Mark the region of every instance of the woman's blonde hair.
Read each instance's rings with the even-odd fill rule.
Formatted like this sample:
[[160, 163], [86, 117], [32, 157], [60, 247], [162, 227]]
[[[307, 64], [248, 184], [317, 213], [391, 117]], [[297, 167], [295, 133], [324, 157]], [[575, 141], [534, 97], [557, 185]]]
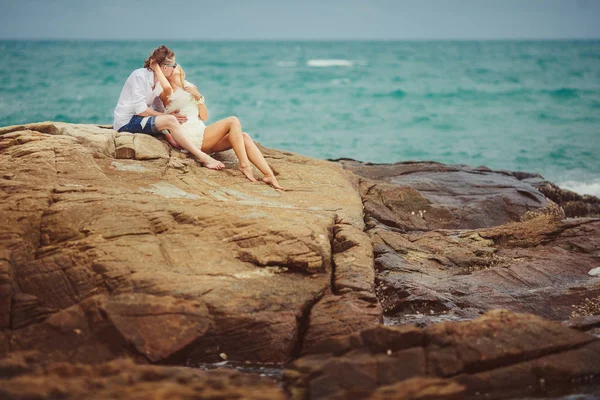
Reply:
[[185, 77], [186, 75], [182, 67], [178, 64], [176, 68], [180, 71], [180, 79], [181, 87], [183, 88], [185, 85]]

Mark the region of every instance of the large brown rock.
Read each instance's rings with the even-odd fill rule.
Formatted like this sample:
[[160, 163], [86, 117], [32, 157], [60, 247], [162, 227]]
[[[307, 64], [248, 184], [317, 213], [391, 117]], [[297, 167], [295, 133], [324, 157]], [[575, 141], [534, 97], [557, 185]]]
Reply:
[[503, 310], [495, 310], [469, 322], [445, 322], [422, 329], [409, 326], [372, 328], [361, 332], [330, 339], [314, 352], [291, 363], [284, 373], [288, 388], [294, 398], [314, 399], [375, 398], [430, 398], [451, 399], [467, 397], [505, 398], [543, 393], [548, 390], [570, 389], [600, 373], [600, 340], [596, 337], [529, 314], [516, 314]]
[[287, 397], [281, 388], [274, 382], [267, 379], [231, 371], [204, 371], [190, 368], [141, 365], [137, 365], [130, 361], [121, 359], [95, 365], [66, 363], [55, 363], [42, 368], [33, 365], [25, 359], [13, 361], [11, 365], [0, 365], [6, 373], [12, 372], [8, 378], [5, 374], [0, 381], [0, 398], [8, 400], [43, 399], [63, 399], [67, 400], [92, 399], [137, 399], [141, 400], [164, 399], [230, 399], [241, 398], [248, 399], [283, 400]]
[[377, 292], [390, 321], [426, 324], [443, 319], [459, 319], [470, 318], [494, 308], [504, 308], [519, 312], [528, 312], [556, 320], [568, 319], [576, 306], [588, 298], [595, 298], [600, 295], [600, 279], [589, 275], [589, 271], [597, 266], [600, 246], [600, 220], [586, 219], [558, 221], [547, 216], [542, 216], [531, 220], [487, 229], [458, 231], [436, 231], [406, 235], [390, 231], [382, 227], [373, 228], [370, 232], [375, 247], [378, 288]]
[[530, 212], [546, 213], [557, 211], [544, 195], [532, 185], [517, 178], [514, 174], [504, 171], [493, 171], [485, 167], [474, 168], [463, 165], [448, 165], [431, 162], [405, 162], [381, 165], [375, 164], [367, 164], [351, 160], [340, 160], [340, 165], [361, 177], [360, 186], [365, 208], [367, 222], [373, 220], [402, 231], [442, 229], [469, 229], [490, 227], [520, 220]]
[[528, 183], [535, 187], [548, 198], [560, 206], [564, 211], [566, 217], [573, 218], [591, 217], [600, 218], [600, 198], [590, 195], [581, 195], [566, 189], [563, 189], [552, 183], [547, 181], [538, 175], [522, 173], [513, 173], [513, 175], [524, 182]]
[[[427, 162], [405, 162], [387, 165], [366, 164], [350, 160], [340, 160], [342, 167], [359, 174], [368, 232], [374, 247], [377, 293], [389, 323], [415, 323], [423, 326], [436, 321], [469, 319], [495, 308], [504, 308], [519, 312], [527, 312], [558, 320], [568, 319], [574, 310], [585, 307], [586, 298], [595, 299], [600, 295], [600, 280], [587, 273], [597, 267], [600, 254], [600, 220], [591, 218], [564, 219], [566, 209], [571, 216], [575, 208], [584, 210], [577, 215], [595, 215], [594, 207], [600, 200], [591, 196], [579, 196], [551, 185], [538, 175], [520, 172], [492, 171], [484, 167], [475, 168]], [[543, 195], [548, 194], [555, 202]]]
[[[281, 193], [264, 184], [248, 182], [237, 169], [232, 151], [218, 155], [228, 165], [224, 171], [211, 171], [152, 136], [119, 133], [102, 127], [48, 122], [0, 129], [0, 193], [1, 197], [0, 246], [0, 354], [32, 350], [46, 355], [46, 361], [102, 362], [124, 355], [140, 362], [168, 363], [232, 360], [283, 362], [302, 352], [303, 338], [314, 320], [318, 337], [350, 332], [380, 323], [382, 314], [373, 290], [373, 257], [370, 241], [363, 231], [362, 204], [354, 177], [335, 164], [265, 148], [261, 149], [287, 191]], [[321, 299], [334, 303], [353, 295], [352, 322], [347, 316], [330, 312], [330, 306], [318, 306]]]

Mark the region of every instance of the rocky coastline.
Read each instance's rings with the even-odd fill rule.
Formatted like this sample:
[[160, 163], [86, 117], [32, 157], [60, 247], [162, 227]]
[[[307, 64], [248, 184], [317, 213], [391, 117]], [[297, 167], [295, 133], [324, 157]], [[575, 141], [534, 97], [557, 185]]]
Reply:
[[[325, 161], [261, 147], [287, 192], [243, 179], [231, 151], [217, 155], [228, 167], [223, 171], [210, 171], [162, 141], [146, 135], [120, 134], [105, 126], [47, 122], [0, 128], [0, 179], [2, 202], [0, 261], [0, 399], [144, 398], [371, 399], [553, 398], [571, 393], [590, 393], [600, 386], [600, 225], [600, 199], [563, 190], [535, 174], [429, 162], [405, 162], [380, 166], [346, 159]], [[266, 370], [279, 370], [274, 379]]]

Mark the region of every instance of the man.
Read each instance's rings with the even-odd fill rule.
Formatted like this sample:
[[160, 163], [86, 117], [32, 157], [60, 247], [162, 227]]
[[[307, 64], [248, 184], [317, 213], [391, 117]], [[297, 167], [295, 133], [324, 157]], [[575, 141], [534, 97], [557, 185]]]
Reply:
[[163, 45], [154, 50], [152, 54], [144, 63], [144, 67], [134, 70], [126, 80], [114, 111], [114, 129], [120, 132], [142, 133], [154, 136], [164, 136], [172, 144], [177, 144], [199, 159], [207, 168], [218, 170], [224, 168], [224, 164], [214, 159], [196, 147], [187, 137], [180, 124], [186, 121], [187, 117], [179, 116], [176, 111], [172, 114], [165, 114], [163, 105], [158, 97], [162, 90], [161, 86], [157, 85], [158, 79], [155, 72], [149, 67], [152, 61], [156, 62], [166, 77], [170, 76], [177, 65], [174, 52]]

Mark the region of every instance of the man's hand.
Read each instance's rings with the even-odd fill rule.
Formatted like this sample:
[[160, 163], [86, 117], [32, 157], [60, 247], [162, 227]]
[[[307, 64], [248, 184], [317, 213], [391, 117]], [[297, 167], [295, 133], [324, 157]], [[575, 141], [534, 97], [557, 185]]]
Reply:
[[177, 119], [180, 124], [187, 122], [187, 117], [179, 114], [180, 110], [176, 109], [178, 110], [174, 110], [168, 114], [173, 115], [177, 118]]

